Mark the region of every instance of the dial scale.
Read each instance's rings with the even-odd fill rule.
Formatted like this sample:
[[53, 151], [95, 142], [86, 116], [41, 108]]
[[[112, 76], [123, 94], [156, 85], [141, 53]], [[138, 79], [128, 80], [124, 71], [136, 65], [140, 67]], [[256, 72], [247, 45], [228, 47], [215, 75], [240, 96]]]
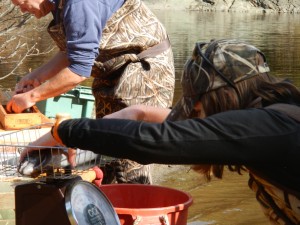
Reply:
[[73, 178], [67, 179], [57, 180], [53, 182], [38, 181], [17, 185], [15, 189], [15, 201], [16, 225], [82, 225], [121, 225], [118, 216], [108, 198], [102, 193], [100, 189], [91, 183], [83, 180], [78, 176]]

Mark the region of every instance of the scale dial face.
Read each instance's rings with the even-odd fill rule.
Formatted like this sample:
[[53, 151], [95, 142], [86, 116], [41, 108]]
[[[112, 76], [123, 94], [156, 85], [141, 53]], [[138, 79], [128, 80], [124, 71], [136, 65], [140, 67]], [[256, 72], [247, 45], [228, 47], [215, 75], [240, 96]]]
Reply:
[[65, 196], [65, 204], [68, 215], [71, 225], [120, 225], [119, 218], [110, 202], [104, 194], [94, 185], [86, 181], [78, 181], [73, 184], [67, 188]]

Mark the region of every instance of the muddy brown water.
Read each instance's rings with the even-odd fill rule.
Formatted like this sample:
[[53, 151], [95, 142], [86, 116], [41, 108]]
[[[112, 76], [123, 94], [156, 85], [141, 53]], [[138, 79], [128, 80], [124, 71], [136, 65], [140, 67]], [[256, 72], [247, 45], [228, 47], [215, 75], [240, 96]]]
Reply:
[[[193, 203], [188, 210], [188, 220], [189, 224], [194, 225], [222, 224], [223, 225], [264, 225], [269, 224], [267, 219], [263, 214], [258, 203], [255, 198], [255, 193], [251, 191], [247, 184], [248, 184], [248, 176], [247, 172], [242, 175], [228, 171], [226, 171], [222, 180], [218, 179], [211, 179], [213, 180], [207, 183], [202, 176], [190, 169], [190, 166], [175, 166], [159, 165], [158, 171], [153, 174], [156, 179], [154, 179], [156, 184], [174, 188], [184, 191], [190, 194], [193, 199]], [[158, 179], [155, 173], [163, 174]], [[155, 164], [154, 167], [158, 167]]]

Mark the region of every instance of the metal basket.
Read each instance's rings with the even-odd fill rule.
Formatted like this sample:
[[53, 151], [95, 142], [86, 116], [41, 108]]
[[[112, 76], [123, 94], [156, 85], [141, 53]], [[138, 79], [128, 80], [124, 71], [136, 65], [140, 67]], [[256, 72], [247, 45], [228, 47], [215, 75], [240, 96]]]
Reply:
[[[99, 155], [87, 150], [76, 149], [72, 149], [60, 146], [30, 146], [38, 149], [32, 154], [28, 154], [25, 161], [21, 163], [19, 159], [21, 152], [25, 150], [30, 142], [32, 142], [47, 132], [53, 124], [52, 123], [42, 124], [16, 131], [7, 131], [0, 134], [0, 180], [4, 181], [13, 179], [17, 177], [33, 177], [31, 178], [44, 177], [58, 179], [64, 179], [90, 171], [88, 170], [95, 166], [99, 166], [104, 163], [105, 160]], [[73, 163], [69, 162], [66, 155], [71, 152], [75, 155]]]

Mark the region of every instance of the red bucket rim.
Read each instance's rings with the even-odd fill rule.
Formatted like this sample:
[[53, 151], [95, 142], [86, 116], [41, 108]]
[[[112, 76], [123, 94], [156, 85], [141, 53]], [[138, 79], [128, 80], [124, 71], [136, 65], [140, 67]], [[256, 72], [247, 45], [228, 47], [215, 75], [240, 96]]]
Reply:
[[133, 186], [147, 189], [152, 188], [168, 190], [179, 193], [186, 196], [187, 198], [186, 202], [181, 203], [171, 206], [165, 206], [154, 208], [136, 208], [116, 207], [114, 205], [114, 208], [118, 214], [144, 215], [143, 214], [143, 213], [147, 214], [150, 212], [155, 214], [155, 213], [159, 214], [163, 213], [165, 214], [169, 213], [182, 211], [185, 210], [192, 205], [193, 201], [192, 196], [188, 193], [184, 191], [169, 187], [162, 186], [158, 185], [135, 184], [134, 184], [104, 184], [100, 186], [99, 187], [101, 191], [101, 188], [117, 187], [122, 188], [130, 186], [133, 187]]

